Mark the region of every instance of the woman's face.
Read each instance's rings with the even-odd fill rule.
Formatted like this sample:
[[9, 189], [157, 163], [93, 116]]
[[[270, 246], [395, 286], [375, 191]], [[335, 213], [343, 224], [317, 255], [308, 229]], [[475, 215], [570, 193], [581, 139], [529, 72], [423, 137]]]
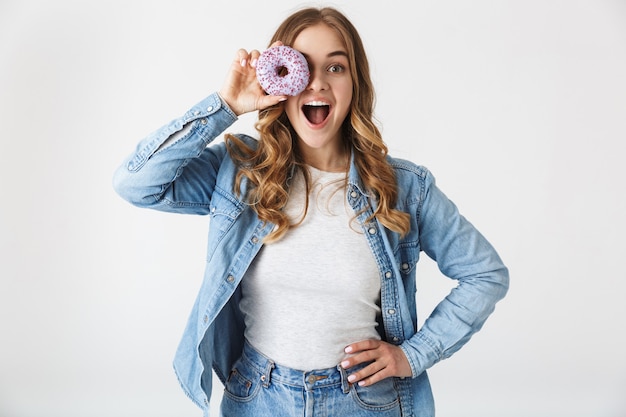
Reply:
[[288, 98], [285, 108], [288, 117], [298, 137], [298, 145], [305, 162], [319, 169], [331, 171], [338, 170], [345, 170], [347, 159], [346, 152], [342, 144], [341, 127], [350, 110], [353, 85], [346, 48], [337, 33], [325, 24], [318, 24], [302, 31], [291, 46], [302, 53], [308, 61], [310, 72], [310, 83], [300, 95]]

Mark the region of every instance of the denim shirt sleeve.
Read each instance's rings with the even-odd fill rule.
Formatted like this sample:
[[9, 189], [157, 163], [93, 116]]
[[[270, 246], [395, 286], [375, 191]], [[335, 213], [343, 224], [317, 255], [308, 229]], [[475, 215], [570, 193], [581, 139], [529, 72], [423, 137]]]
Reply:
[[134, 153], [130, 155], [116, 171], [113, 178], [114, 189], [124, 199], [137, 206], [166, 211], [194, 214], [207, 214], [218, 171], [226, 150], [224, 144], [206, 147], [238, 118], [215, 92], [195, 105], [182, 116], [173, 120], [149, 135], [138, 144]]
[[436, 261], [441, 272], [447, 277], [458, 280], [458, 285], [436, 307], [418, 332], [403, 343], [401, 347], [409, 360], [414, 377], [441, 360], [449, 357], [463, 346], [483, 325], [490, 314], [494, 311], [496, 303], [503, 298], [508, 290], [509, 280], [508, 270], [493, 247], [473, 225], [459, 213], [457, 208], [441, 191], [435, 184], [434, 178], [428, 171], [425, 178], [425, 193], [417, 212], [421, 248], [431, 258]]

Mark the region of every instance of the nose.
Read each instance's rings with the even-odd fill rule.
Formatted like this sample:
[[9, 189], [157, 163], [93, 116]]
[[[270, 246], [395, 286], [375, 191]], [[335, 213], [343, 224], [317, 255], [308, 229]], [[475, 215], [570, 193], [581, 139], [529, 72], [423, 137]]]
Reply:
[[320, 91], [328, 89], [328, 84], [326, 80], [324, 71], [311, 69], [310, 72], [310, 77], [309, 84], [307, 89], [314, 91]]

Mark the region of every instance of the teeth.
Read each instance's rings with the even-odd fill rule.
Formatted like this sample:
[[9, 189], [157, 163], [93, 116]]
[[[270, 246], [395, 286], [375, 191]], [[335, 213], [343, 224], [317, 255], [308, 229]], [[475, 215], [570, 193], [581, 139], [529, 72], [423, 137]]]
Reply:
[[320, 101], [313, 101], [311, 102], [305, 103], [306, 106], [328, 106], [328, 103], [327, 103]]

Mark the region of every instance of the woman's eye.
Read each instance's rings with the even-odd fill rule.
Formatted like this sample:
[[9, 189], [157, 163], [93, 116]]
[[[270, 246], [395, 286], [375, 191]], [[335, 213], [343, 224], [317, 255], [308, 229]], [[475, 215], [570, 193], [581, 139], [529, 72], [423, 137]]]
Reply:
[[334, 64], [334, 65], [329, 66], [328, 71], [332, 73], [337, 73], [345, 71], [343, 66], [338, 64]]

